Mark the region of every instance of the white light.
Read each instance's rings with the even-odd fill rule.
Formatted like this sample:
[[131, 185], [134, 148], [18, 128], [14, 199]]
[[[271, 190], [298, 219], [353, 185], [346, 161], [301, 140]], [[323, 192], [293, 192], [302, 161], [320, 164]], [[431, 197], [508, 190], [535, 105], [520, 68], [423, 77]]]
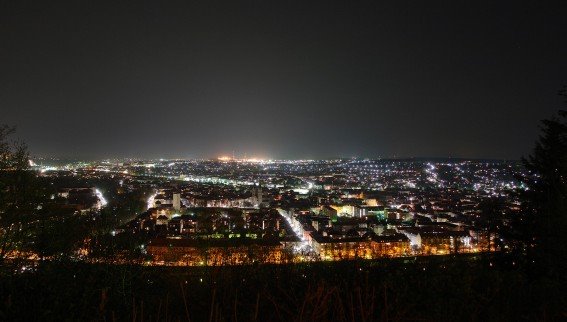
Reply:
[[152, 194], [148, 199], [147, 202], [147, 209], [153, 208], [154, 206], [155, 197], [157, 196], [157, 193]]
[[104, 197], [100, 191], [101, 190], [95, 189], [95, 192], [100, 202], [102, 207], [106, 206], [108, 202], [107, 201]]
[[303, 234], [301, 230], [301, 223], [300, 223], [296, 220], [292, 220], [292, 218], [293, 214], [290, 214], [289, 218], [287, 215], [282, 212], [285, 212], [281, 209], [278, 209], [278, 211], [282, 217], [286, 220], [298, 238], [300, 239], [301, 243], [293, 249], [295, 253], [300, 253], [305, 250], [306, 251], [310, 251], [311, 249], [309, 243]]

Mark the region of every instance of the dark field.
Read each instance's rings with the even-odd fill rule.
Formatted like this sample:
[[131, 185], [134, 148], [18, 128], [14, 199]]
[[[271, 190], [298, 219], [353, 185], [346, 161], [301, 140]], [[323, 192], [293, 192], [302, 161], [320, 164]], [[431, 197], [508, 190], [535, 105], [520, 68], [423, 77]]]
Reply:
[[243, 321], [514, 321], [557, 320], [566, 319], [565, 281], [551, 280], [526, 273], [525, 264], [510, 255], [490, 255], [430, 257], [373, 261], [359, 261], [295, 265], [183, 268], [93, 265], [66, 262], [48, 263], [39, 266], [36, 272], [12, 275], [5, 271], [0, 283], [0, 319], [26, 321]]

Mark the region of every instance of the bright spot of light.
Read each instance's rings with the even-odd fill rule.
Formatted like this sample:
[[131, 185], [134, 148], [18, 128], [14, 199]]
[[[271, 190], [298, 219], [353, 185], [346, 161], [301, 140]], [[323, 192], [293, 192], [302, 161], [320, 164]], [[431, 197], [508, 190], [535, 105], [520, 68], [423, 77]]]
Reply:
[[95, 193], [100, 202], [102, 207], [106, 206], [108, 203], [99, 189], [95, 189]]
[[153, 208], [154, 206], [155, 197], [157, 196], [157, 193], [152, 194], [148, 199], [147, 202], [147, 209]]

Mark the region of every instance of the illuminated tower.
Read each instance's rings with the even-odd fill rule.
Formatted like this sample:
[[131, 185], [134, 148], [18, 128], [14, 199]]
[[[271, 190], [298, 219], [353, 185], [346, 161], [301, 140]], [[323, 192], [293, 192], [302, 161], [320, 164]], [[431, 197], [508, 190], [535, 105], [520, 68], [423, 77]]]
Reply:
[[181, 206], [180, 194], [178, 193], [174, 193], [173, 196], [173, 208], [176, 210], [180, 210]]

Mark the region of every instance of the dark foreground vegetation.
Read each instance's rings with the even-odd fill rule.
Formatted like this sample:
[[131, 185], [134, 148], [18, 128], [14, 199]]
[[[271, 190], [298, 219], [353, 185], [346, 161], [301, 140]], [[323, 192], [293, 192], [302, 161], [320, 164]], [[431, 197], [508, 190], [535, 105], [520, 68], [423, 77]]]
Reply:
[[95, 265], [68, 262], [44, 263], [34, 272], [12, 275], [5, 271], [0, 281], [0, 321], [61, 321], [65, 320], [90, 321], [531, 321], [535, 320], [552, 321], [567, 318], [567, 303], [565, 277], [560, 281], [530, 274], [526, 263], [509, 254], [492, 254], [488, 255], [466, 255], [385, 260], [305, 264], [301, 265], [181, 268]]

